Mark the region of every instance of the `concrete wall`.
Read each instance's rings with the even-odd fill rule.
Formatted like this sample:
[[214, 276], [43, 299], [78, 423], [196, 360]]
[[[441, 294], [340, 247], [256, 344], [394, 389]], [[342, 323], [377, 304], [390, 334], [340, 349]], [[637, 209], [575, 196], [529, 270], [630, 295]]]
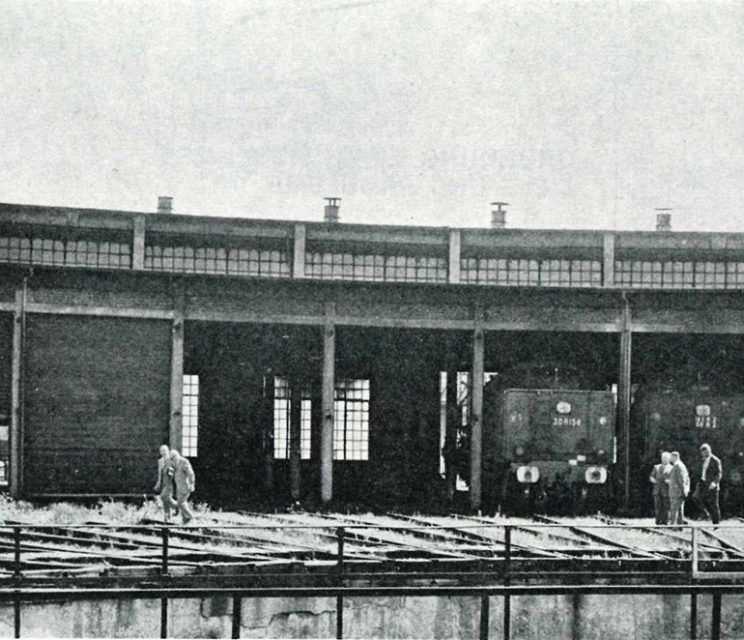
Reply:
[[[689, 596], [610, 596], [513, 597], [511, 605], [512, 640], [564, 639], [581, 640], [660, 640], [689, 639]], [[478, 638], [480, 618], [480, 599], [471, 597], [390, 597], [386, 598], [347, 598], [344, 602], [344, 638]], [[60, 603], [23, 606], [22, 637], [158, 637], [160, 628], [160, 601], [111, 601]], [[335, 598], [299, 598], [295, 599], [252, 599], [242, 601], [241, 638], [335, 638]], [[232, 621], [232, 600], [227, 597], [169, 601], [169, 637], [190, 638], [211, 638], [230, 637]], [[744, 599], [731, 595], [722, 599], [722, 638], [744, 638]], [[707, 595], [698, 598], [698, 639], [710, 638], [712, 598]], [[503, 599], [491, 597], [489, 638], [503, 638]], [[13, 637], [13, 607], [0, 607], [0, 637]]]

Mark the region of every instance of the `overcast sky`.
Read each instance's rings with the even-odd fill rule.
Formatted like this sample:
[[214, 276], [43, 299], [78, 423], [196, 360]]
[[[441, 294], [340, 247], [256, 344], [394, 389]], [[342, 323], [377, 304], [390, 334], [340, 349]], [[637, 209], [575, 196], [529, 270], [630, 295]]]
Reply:
[[1, 0], [0, 35], [0, 201], [153, 211], [158, 195], [173, 195], [178, 213], [320, 220], [324, 195], [342, 196], [342, 221], [453, 226], [489, 226], [491, 200], [509, 201], [509, 227], [653, 229], [655, 207], [672, 206], [674, 229], [744, 231], [744, 3], [457, 2], [441, 0], [194, 2], [44, 2]]

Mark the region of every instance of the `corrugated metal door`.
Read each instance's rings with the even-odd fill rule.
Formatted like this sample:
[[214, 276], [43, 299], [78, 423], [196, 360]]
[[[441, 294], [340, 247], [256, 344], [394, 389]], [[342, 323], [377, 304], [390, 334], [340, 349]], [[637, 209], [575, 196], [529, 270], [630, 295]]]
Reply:
[[141, 493], [151, 489], [156, 479], [157, 448], [168, 438], [171, 340], [169, 323], [164, 321], [70, 316], [28, 316], [25, 346], [24, 494], [95, 493]]

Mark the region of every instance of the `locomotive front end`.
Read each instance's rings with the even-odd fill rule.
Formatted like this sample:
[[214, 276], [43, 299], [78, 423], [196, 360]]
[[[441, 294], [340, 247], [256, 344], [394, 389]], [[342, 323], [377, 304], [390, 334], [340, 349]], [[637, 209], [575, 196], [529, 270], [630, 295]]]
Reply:
[[501, 431], [495, 444], [500, 458], [499, 481], [501, 485], [501, 510], [514, 513], [548, 512], [555, 513], [578, 513], [586, 511], [608, 510], [611, 503], [612, 468], [615, 461], [615, 408], [612, 394], [604, 391], [545, 389], [506, 389], [501, 396]]

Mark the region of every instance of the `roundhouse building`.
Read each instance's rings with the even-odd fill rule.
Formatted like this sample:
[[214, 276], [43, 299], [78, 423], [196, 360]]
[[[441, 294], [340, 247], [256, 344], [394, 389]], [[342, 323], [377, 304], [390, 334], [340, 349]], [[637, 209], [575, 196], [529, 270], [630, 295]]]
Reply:
[[481, 507], [483, 386], [471, 383], [535, 357], [589, 371], [599, 387], [617, 389], [618, 461], [625, 475], [619, 493], [629, 501], [631, 392], [636, 380], [685, 368], [690, 352], [713, 369], [737, 372], [744, 329], [744, 234], [541, 230], [505, 229], [500, 204], [490, 229], [350, 225], [338, 221], [338, 200], [329, 200], [324, 221], [292, 221], [176, 215], [164, 199], [157, 213], [0, 204], [0, 478], [14, 497], [139, 496], [152, 490], [158, 446], [166, 442], [192, 459], [198, 476], [197, 498], [216, 506], [249, 506], [274, 500], [426, 507], [452, 497], [455, 475], [444, 453], [464, 420], [471, 426], [469, 476], [459, 479], [472, 509]]

